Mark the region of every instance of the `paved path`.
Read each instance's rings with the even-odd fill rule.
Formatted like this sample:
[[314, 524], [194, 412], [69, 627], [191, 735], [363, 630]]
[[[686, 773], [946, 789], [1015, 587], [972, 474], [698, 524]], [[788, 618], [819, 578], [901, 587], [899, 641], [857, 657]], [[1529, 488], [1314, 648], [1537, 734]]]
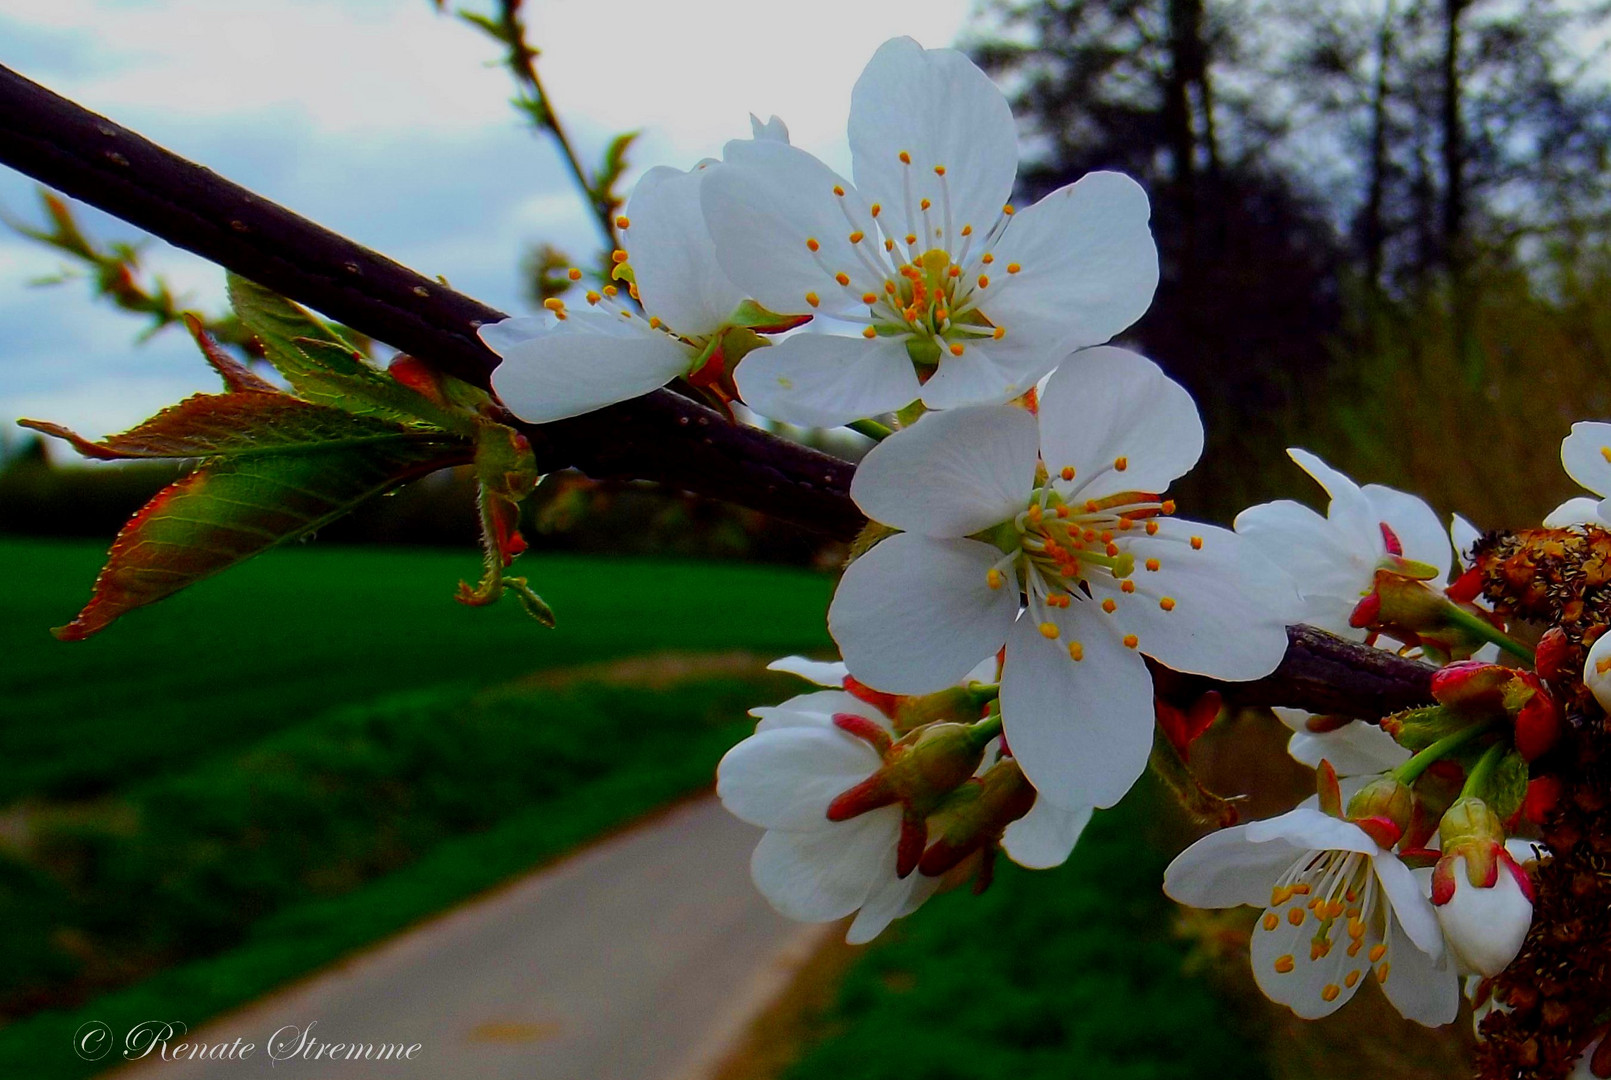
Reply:
[[[791, 923], [774, 914], [748, 881], [748, 856], [760, 832], [733, 819], [707, 796], [422, 926], [273, 997], [213, 1022], [183, 1038], [195, 1044], [256, 1043], [256, 1051], [243, 1060], [142, 1062], [108, 1075], [108, 1080], [328, 1080], [414, 1078], [462, 1080], [694, 1080], [707, 1074], [757, 1011], [782, 989], [793, 969], [823, 939], [824, 929]], [[316, 1061], [293, 1055], [310, 1025], [314, 1049], [321, 1043], [420, 1045], [412, 1061]], [[277, 1032], [278, 1061], [270, 1059], [267, 1046]]]

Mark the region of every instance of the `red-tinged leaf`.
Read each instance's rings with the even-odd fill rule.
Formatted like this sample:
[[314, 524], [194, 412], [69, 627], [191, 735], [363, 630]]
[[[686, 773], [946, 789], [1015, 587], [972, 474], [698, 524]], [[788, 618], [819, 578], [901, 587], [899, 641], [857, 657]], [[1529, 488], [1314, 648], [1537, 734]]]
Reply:
[[226, 390], [234, 392], [276, 392], [277, 388], [271, 383], [256, 374], [221, 347], [194, 314], [187, 312], [182, 316], [186, 327], [207, 360], [224, 382]]
[[197, 457], [207, 459], [198, 470], [161, 491], [121, 529], [88, 603], [71, 623], [52, 632], [64, 640], [80, 640], [100, 630], [126, 612], [154, 602], [274, 546], [309, 533], [342, 516], [359, 503], [436, 469], [470, 461], [469, 447], [445, 433], [430, 433], [326, 408], [278, 393], [245, 392], [221, 395], [196, 395], [124, 434], [93, 444], [53, 425], [29, 424], [36, 429], [69, 438], [82, 451], [98, 457]]

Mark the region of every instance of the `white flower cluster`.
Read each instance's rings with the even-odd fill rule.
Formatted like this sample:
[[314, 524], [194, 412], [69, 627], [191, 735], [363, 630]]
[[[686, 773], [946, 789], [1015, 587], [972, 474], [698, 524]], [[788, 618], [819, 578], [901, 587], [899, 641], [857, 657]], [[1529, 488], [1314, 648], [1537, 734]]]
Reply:
[[[1477, 530], [1457, 516], [1447, 529], [1421, 499], [1381, 485], [1360, 486], [1303, 449], [1288, 453], [1331, 497], [1326, 516], [1288, 500], [1247, 508], [1229, 530], [1179, 519], [1167, 488], [1197, 464], [1205, 437], [1194, 402], [1150, 360], [1108, 342], [1145, 313], [1159, 277], [1145, 193], [1125, 176], [1097, 172], [1018, 212], [1009, 204], [1018, 160], [1014, 124], [1004, 96], [964, 55], [897, 38], [880, 48], [855, 86], [849, 123], [853, 181], [791, 144], [777, 119], [687, 172], [653, 168], [630, 196], [611, 282], [574, 309], [551, 299], [547, 315], [482, 327], [482, 338], [505, 358], [494, 384], [509, 408], [532, 422], [573, 416], [683, 378], [721, 405], [735, 400], [776, 421], [823, 427], [882, 417], [894, 428], [858, 466], [850, 494], [872, 525], [838, 585], [827, 618], [843, 663], [778, 662], [821, 688], [756, 712], [757, 729], [721, 761], [717, 792], [733, 814], [766, 830], [751, 864], [757, 886], [782, 913], [811, 921], [855, 916], [849, 940], [867, 941], [953, 879], [987, 880], [996, 851], [1034, 869], [1064, 862], [1094, 811], [1120, 801], [1146, 766], [1160, 728], [1181, 754], [1219, 706], [1191, 709], [1190, 734], [1175, 731], [1183, 707], [1154, 699], [1154, 667], [1230, 683], [1266, 677], [1286, 656], [1289, 626], [1302, 623], [1432, 664], [1435, 705], [1367, 723], [1282, 709], [1293, 757], [1317, 769], [1318, 799], [1278, 817], [1214, 832], [1170, 866], [1164, 889], [1187, 905], [1263, 907], [1250, 944], [1258, 985], [1305, 1018], [1326, 1015], [1374, 980], [1407, 1017], [1432, 1025], [1454, 1018], [1461, 974], [1493, 977], [1515, 958], [1531, 923], [1530, 847], [1512, 851], [1532, 762], [1553, 747], [1562, 719], [1545, 683], [1524, 665], [1532, 651], [1505, 635], [1502, 619], [1478, 606]], [[1577, 425], [1562, 452], [1569, 473], [1593, 491], [1611, 493], [1611, 425]], [[1584, 681], [1611, 703], [1611, 634], [1592, 651]], [[1576, 498], [1551, 515], [1550, 524], [1607, 523], [1603, 502]]]

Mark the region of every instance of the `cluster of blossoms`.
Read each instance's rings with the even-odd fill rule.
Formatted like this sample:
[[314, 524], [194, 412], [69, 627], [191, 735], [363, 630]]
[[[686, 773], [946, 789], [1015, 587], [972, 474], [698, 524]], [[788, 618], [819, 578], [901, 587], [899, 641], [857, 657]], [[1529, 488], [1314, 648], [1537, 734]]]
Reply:
[[[1002, 93], [963, 55], [898, 39], [881, 47], [854, 88], [849, 129], [853, 183], [792, 144], [776, 119], [689, 171], [651, 169], [630, 196], [611, 281], [575, 308], [551, 299], [548, 315], [483, 327], [482, 338], [505, 357], [495, 388], [516, 414], [537, 422], [588, 411], [680, 379], [722, 408], [737, 400], [773, 420], [820, 427], [877, 419], [890, 428], [856, 470], [850, 495], [870, 521], [827, 612], [842, 663], [778, 662], [819, 688], [756, 712], [757, 730], [722, 760], [717, 792], [733, 814], [766, 830], [751, 864], [757, 886], [782, 913], [810, 921], [854, 916], [849, 940], [868, 941], [950, 881], [988, 882], [996, 852], [1034, 869], [1066, 861], [1093, 812], [1121, 800], [1154, 755], [1186, 746], [1220, 711], [1217, 695], [1186, 702], [1155, 700], [1154, 666], [1232, 684], [1268, 676], [1286, 656], [1289, 626], [1303, 624], [1419, 660], [1432, 668], [1433, 705], [1367, 721], [1282, 709], [1292, 756], [1316, 769], [1317, 798], [1281, 816], [1219, 831], [1191, 846], [1167, 871], [1165, 891], [1186, 905], [1264, 908], [1250, 934], [1253, 969], [1264, 992], [1306, 1018], [1326, 1015], [1374, 980], [1405, 1016], [1432, 1026], [1455, 1018], [1463, 975], [1476, 995], [1517, 956], [1532, 922], [1532, 830], [1559, 790], [1548, 770], [1564, 721], [1548, 636], [1535, 650], [1512, 637], [1505, 614], [1479, 605], [1478, 531], [1458, 516], [1447, 526], [1417, 497], [1379, 485], [1360, 486], [1302, 449], [1289, 454], [1330, 496], [1325, 516], [1289, 500], [1247, 508], [1230, 530], [1180, 519], [1167, 489], [1200, 458], [1204, 430], [1191, 397], [1148, 359], [1108, 342], [1146, 311], [1159, 276], [1144, 193], [1123, 175], [1094, 173], [1018, 212], [1009, 203], [1018, 159], [1012, 118]], [[1562, 451], [1569, 474], [1596, 492], [1611, 492], [1611, 425], [1577, 425]], [[1611, 704], [1611, 633], [1590, 649], [1582, 684]], [[1583, 498], [1560, 507], [1546, 524], [1604, 526], [1606, 503]]]

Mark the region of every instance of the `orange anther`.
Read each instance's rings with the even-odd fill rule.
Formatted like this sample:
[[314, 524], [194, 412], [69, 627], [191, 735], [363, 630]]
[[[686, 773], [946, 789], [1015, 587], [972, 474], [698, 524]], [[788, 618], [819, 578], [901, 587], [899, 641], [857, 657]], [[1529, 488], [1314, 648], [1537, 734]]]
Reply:
[[906, 150], [900, 151], [898, 156], [901, 163], [910, 165], [911, 161], [910, 155]]
[[807, 292], [805, 295], [806, 302], [814, 308], [820, 305], [820, 297], [814, 292]]
[[987, 288], [989, 284], [989, 279], [987, 275], [981, 274], [977, 280], [978, 287], [981, 289]]
[[820, 249], [820, 243], [814, 238], [807, 238], [806, 245], [811, 252], [818, 252]]
[[568, 279], [572, 281], [579, 281], [582, 277], [582, 271], [577, 268], [570, 268], [567, 272]]
[[1171, 597], [1166, 596], [1159, 599], [1159, 605], [1162, 610], [1167, 612], [1175, 609], [1176, 605], [1176, 601]]
[[1134, 634], [1127, 634], [1122, 640], [1123, 645], [1132, 650], [1137, 648], [1139, 643], [1138, 637]]
[[1203, 539], [1199, 536], [1192, 536], [1190, 539], [1190, 545], [1193, 550], [1201, 550], [1203, 546]]
[[1111, 614], [1116, 610], [1116, 603], [1111, 597], [1103, 599], [1101, 606], [1104, 612]]
[[952, 343], [949, 347], [949, 352], [954, 356], [962, 356], [965, 350], [962, 343], [958, 342], [956, 343]]
[[842, 286], [848, 286], [850, 283], [850, 278], [845, 272], [838, 272], [835, 276], [836, 281]]
[[862, 332], [864, 338], [871, 339], [875, 338], [877, 336], [877, 332], [875, 328], [871, 326], [866, 326]]
[[1160, 560], [1156, 558], [1149, 558], [1144, 562], [1145, 569], [1152, 572], [1156, 572], [1160, 570], [1161, 566]]

